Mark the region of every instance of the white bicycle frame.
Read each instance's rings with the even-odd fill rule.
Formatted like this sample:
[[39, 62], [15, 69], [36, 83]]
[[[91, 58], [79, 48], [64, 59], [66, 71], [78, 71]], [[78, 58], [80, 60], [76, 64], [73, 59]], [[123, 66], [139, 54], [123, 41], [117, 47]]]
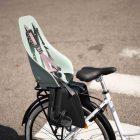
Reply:
[[[108, 90], [102, 76], [101, 76], [97, 79], [95, 80], [98, 82], [100, 82], [103, 92], [102, 92], [104, 96], [105, 97], [103, 102], [99, 105], [99, 107], [94, 110], [86, 119], [85, 121], [88, 127], [89, 121], [89, 120], [95, 116], [100, 110], [107, 106], [109, 106], [111, 112], [117, 128], [120, 136], [122, 140], [126, 140], [126, 136], [129, 136], [133, 134], [125, 134], [122, 128], [119, 118], [113, 103], [112, 101]], [[73, 131], [66, 136], [66, 140], [69, 140], [71, 138], [82, 129], [80, 128], [76, 127], [72, 130]], [[91, 123], [90, 124], [91, 126]]]

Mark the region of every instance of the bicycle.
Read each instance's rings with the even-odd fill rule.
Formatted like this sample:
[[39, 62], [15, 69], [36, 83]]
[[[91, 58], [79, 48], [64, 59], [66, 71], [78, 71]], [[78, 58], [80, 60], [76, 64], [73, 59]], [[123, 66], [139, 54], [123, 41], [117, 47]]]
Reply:
[[[112, 67], [101, 68], [85, 67], [77, 72], [76, 77], [82, 82], [77, 82], [73, 81], [73, 70], [71, 62], [65, 57], [55, 50], [44, 37], [41, 30], [39, 26], [33, 17], [30, 16], [20, 17], [19, 21], [20, 29], [23, 42], [26, 49], [33, 73], [37, 82], [37, 86], [35, 88], [37, 91], [37, 100], [32, 103], [27, 110], [24, 116], [22, 124], [25, 124], [25, 136], [26, 140], [43, 139], [72, 140], [89, 140], [96, 139], [115, 140], [116, 136], [110, 123], [104, 114], [104, 111], [108, 105], [112, 114], [120, 136], [121, 140], [126, 140], [123, 130], [121, 126], [120, 121], [110, 96], [109, 90], [107, 88], [103, 79], [104, 75], [110, 74], [116, 71], [116, 68]], [[98, 99], [89, 95], [86, 85], [81, 81], [88, 82], [95, 80], [101, 84], [102, 90], [102, 94], [104, 97], [104, 99], [99, 106], [94, 102], [92, 102], [90, 98]], [[62, 63], [58, 63], [58, 59], [61, 59], [66, 66], [65, 67]], [[74, 107], [70, 105], [75, 105]], [[65, 58], [65, 62], [63, 61]]]

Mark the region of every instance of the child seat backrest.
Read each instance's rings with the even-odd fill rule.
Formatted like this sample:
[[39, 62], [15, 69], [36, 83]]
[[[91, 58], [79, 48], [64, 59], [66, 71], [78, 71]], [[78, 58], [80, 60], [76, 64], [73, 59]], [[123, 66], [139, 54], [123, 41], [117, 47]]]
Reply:
[[42, 88], [51, 87], [59, 87], [59, 84], [56, 77], [58, 75], [54, 74], [58, 71], [61, 79], [62, 80], [67, 83], [73, 78], [73, 67], [71, 61], [65, 56], [59, 52], [48, 42], [43, 33], [36, 20], [31, 16], [24, 16], [19, 18], [19, 24], [21, 36], [25, 49], [26, 49], [29, 60], [31, 67], [33, 73], [35, 78], [39, 83]]

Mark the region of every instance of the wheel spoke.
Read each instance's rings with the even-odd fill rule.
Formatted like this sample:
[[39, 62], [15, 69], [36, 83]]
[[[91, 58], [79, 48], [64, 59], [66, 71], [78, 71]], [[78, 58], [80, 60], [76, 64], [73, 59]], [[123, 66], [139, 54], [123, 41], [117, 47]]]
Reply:
[[[39, 140], [43, 139], [44, 140], [54, 140], [58, 139], [58, 140], [62, 139], [64, 140], [73, 129], [71, 129], [76, 127], [74, 126], [70, 126], [70, 129], [66, 127], [57, 127], [53, 125], [52, 124], [50, 128], [50, 126], [47, 119], [44, 115], [43, 111], [40, 108], [39, 112], [36, 113], [36, 116], [33, 116], [33, 118], [30, 118], [34, 121], [30, 123], [34, 125], [28, 127], [32, 133], [32, 138]], [[93, 120], [94, 121], [89, 122], [88, 128], [86, 129], [81, 129], [70, 138], [70, 139], [77, 140], [108, 140], [108, 134], [105, 127], [104, 128], [103, 124], [97, 116], [97, 119]], [[87, 112], [87, 111], [85, 108], [85, 112]], [[90, 112], [90, 111], [88, 112], [89, 114]], [[53, 131], [54, 129], [54, 133]], [[55, 135], [56, 133], [56, 137]]]
[[[50, 134], [53, 135], [53, 133], [49, 131], [37, 123], [34, 123], [38, 126], [40, 126], [40, 128], [46, 131]], [[44, 133], [45, 133], [45, 132], [44, 131]], [[46, 134], [47, 134], [47, 133], [46, 132]]]
[[38, 116], [38, 117], [44, 119], [42, 120], [46, 120], [48, 119], [39, 115]]

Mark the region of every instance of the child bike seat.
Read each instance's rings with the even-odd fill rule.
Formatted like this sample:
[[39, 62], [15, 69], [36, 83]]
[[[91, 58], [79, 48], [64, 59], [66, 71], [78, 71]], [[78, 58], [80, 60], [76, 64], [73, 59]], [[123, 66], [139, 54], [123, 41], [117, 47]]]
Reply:
[[101, 68], [87, 67], [83, 67], [82, 69], [77, 72], [76, 77], [80, 80], [82, 81], [89, 82], [101, 76], [102, 75], [106, 75], [112, 73], [116, 71], [116, 68], [114, 67], [107, 67]]
[[22, 40], [28, 56], [32, 71], [34, 75], [35, 79], [39, 84], [42, 89], [45, 89], [49, 87], [60, 87], [58, 78], [59, 79], [60, 79], [66, 83], [69, 83], [73, 78], [73, 73], [74, 73], [72, 64], [70, 60], [65, 56], [55, 49], [48, 41], [44, 35], [39, 25], [35, 19], [32, 16], [28, 15], [29, 16], [24, 16], [19, 18], [19, 24], [21, 36]]

